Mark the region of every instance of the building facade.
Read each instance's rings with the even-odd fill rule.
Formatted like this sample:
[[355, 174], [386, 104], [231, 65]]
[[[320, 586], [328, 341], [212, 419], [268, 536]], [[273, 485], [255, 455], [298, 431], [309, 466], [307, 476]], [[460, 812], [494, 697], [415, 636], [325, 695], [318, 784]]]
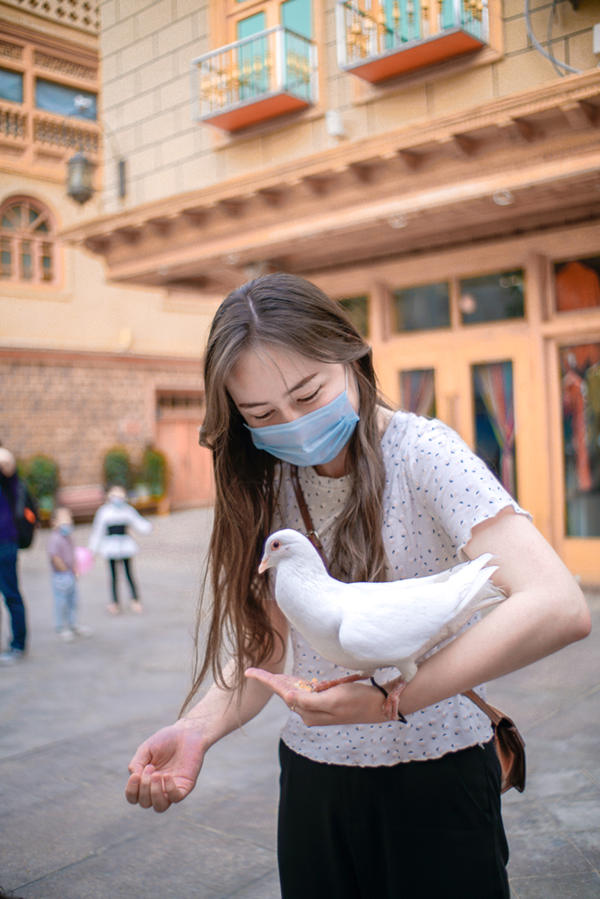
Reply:
[[283, 270], [307, 276], [345, 304], [371, 342], [382, 388], [393, 403], [446, 420], [484, 457], [574, 571], [591, 582], [600, 579], [600, 81], [597, 26], [600, 18], [596, 0], [347, 0], [107, 0], [100, 6], [104, 110], [128, 163], [131, 190], [124, 205], [117, 202], [111, 161], [107, 164], [102, 212], [66, 229], [65, 238], [102, 258], [113, 284], [163, 290], [183, 316], [260, 271]]
[[[202, 347], [214, 302], [202, 302], [184, 310], [164, 289], [129, 287], [107, 282], [103, 262], [84, 249], [66, 245], [60, 232], [103, 210], [102, 194], [104, 145], [109, 142], [118, 156], [118, 135], [102, 122], [98, 4], [80, 0], [42, 4], [25, 0], [0, 3], [0, 440], [22, 460], [42, 452], [57, 461], [63, 486], [101, 485], [103, 455], [114, 445], [126, 446], [135, 464], [148, 444], [166, 451], [171, 472], [170, 495], [175, 505], [212, 500], [208, 453], [197, 450], [203, 398], [201, 370]], [[67, 162], [79, 151], [94, 165], [96, 194], [84, 208], [66, 196]], [[115, 187], [115, 202], [124, 207], [126, 200]]]

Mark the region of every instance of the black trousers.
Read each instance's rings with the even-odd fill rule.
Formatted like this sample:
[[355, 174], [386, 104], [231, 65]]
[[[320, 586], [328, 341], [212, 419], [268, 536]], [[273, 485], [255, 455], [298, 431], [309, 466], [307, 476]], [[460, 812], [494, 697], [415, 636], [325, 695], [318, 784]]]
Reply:
[[508, 850], [500, 813], [500, 770], [493, 743], [458, 751], [433, 760], [401, 763], [391, 767], [363, 768], [316, 763], [297, 754], [280, 742], [281, 784], [278, 832], [278, 854], [282, 899], [501, 899], [510, 897], [506, 869]]
[[138, 599], [138, 594], [131, 567], [131, 559], [125, 558], [121, 560], [109, 559], [111, 578], [112, 598], [114, 603], [118, 605], [117, 570], [117, 562], [122, 561], [127, 579], [129, 583], [132, 599]]

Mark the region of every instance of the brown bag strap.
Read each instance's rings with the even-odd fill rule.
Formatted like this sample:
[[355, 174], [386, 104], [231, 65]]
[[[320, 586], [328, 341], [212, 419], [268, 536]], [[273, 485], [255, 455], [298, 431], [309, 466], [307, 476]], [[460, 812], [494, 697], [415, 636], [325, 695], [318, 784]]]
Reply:
[[319, 535], [314, 526], [310, 512], [299, 480], [298, 469], [296, 465], [291, 465], [290, 468], [291, 479], [300, 513], [306, 530], [308, 539], [319, 553], [326, 567], [328, 567], [328, 562], [326, 554]]
[[466, 690], [462, 695], [468, 698], [486, 714], [494, 726], [497, 726], [500, 721], [505, 717], [502, 712], [490, 705], [473, 690]]

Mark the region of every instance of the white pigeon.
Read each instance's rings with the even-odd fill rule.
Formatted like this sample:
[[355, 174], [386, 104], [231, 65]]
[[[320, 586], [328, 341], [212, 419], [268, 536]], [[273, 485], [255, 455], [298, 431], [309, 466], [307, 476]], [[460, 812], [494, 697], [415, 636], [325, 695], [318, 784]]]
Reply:
[[268, 537], [259, 569], [260, 574], [269, 568], [276, 569], [275, 596], [278, 604], [289, 621], [322, 657], [342, 667], [362, 673], [335, 680], [313, 684], [310, 688], [318, 692], [339, 683], [369, 678], [377, 668], [394, 667], [401, 673], [384, 704], [386, 715], [392, 719], [398, 718], [398, 700], [403, 687], [415, 676], [418, 660], [431, 649], [457, 632], [476, 611], [502, 601], [506, 596], [489, 581], [497, 566], [489, 566], [492, 554], [485, 554], [435, 575], [387, 582], [360, 582], [347, 584], [330, 577], [316, 549], [304, 535], [292, 529], [281, 529]]

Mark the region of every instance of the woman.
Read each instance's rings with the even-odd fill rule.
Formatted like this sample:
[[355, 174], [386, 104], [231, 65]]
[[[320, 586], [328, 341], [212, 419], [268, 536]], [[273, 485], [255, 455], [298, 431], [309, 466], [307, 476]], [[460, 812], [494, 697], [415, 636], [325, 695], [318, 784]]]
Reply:
[[[193, 789], [207, 748], [258, 713], [275, 690], [293, 710], [282, 733], [278, 854], [283, 899], [416, 896], [507, 897], [506, 846], [500, 814], [499, 773], [488, 721], [460, 692], [534, 661], [589, 633], [589, 617], [582, 594], [561, 561], [479, 459], [445, 425], [386, 408], [378, 396], [370, 350], [336, 304], [313, 285], [294, 276], [266, 275], [232, 292], [218, 310], [211, 329], [205, 361], [206, 415], [201, 441], [213, 451], [217, 497], [209, 558], [214, 599], [204, 657], [180, 720], [146, 740], [131, 759], [127, 800], [162, 812]], [[508, 594], [507, 600], [423, 662], [399, 701], [408, 724], [385, 720], [382, 694], [370, 684], [342, 684], [320, 693], [299, 689], [298, 679], [326, 679], [346, 673], [320, 658], [293, 632], [294, 675], [283, 674], [288, 625], [271, 597], [268, 580], [257, 575], [264, 539], [280, 525], [305, 530], [290, 479], [290, 464], [297, 464], [301, 487], [335, 577], [349, 581], [414, 577], [451, 567], [458, 559], [492, 552], [499, 567], [494, 579]], [[209, 671], [216, 681], [197, 705], [189, 704]], [[222, 669], [221, 654], [225, 645], [233, 647], [231, 661]], [[379, 683], [394, 676], [379, 672]]]

